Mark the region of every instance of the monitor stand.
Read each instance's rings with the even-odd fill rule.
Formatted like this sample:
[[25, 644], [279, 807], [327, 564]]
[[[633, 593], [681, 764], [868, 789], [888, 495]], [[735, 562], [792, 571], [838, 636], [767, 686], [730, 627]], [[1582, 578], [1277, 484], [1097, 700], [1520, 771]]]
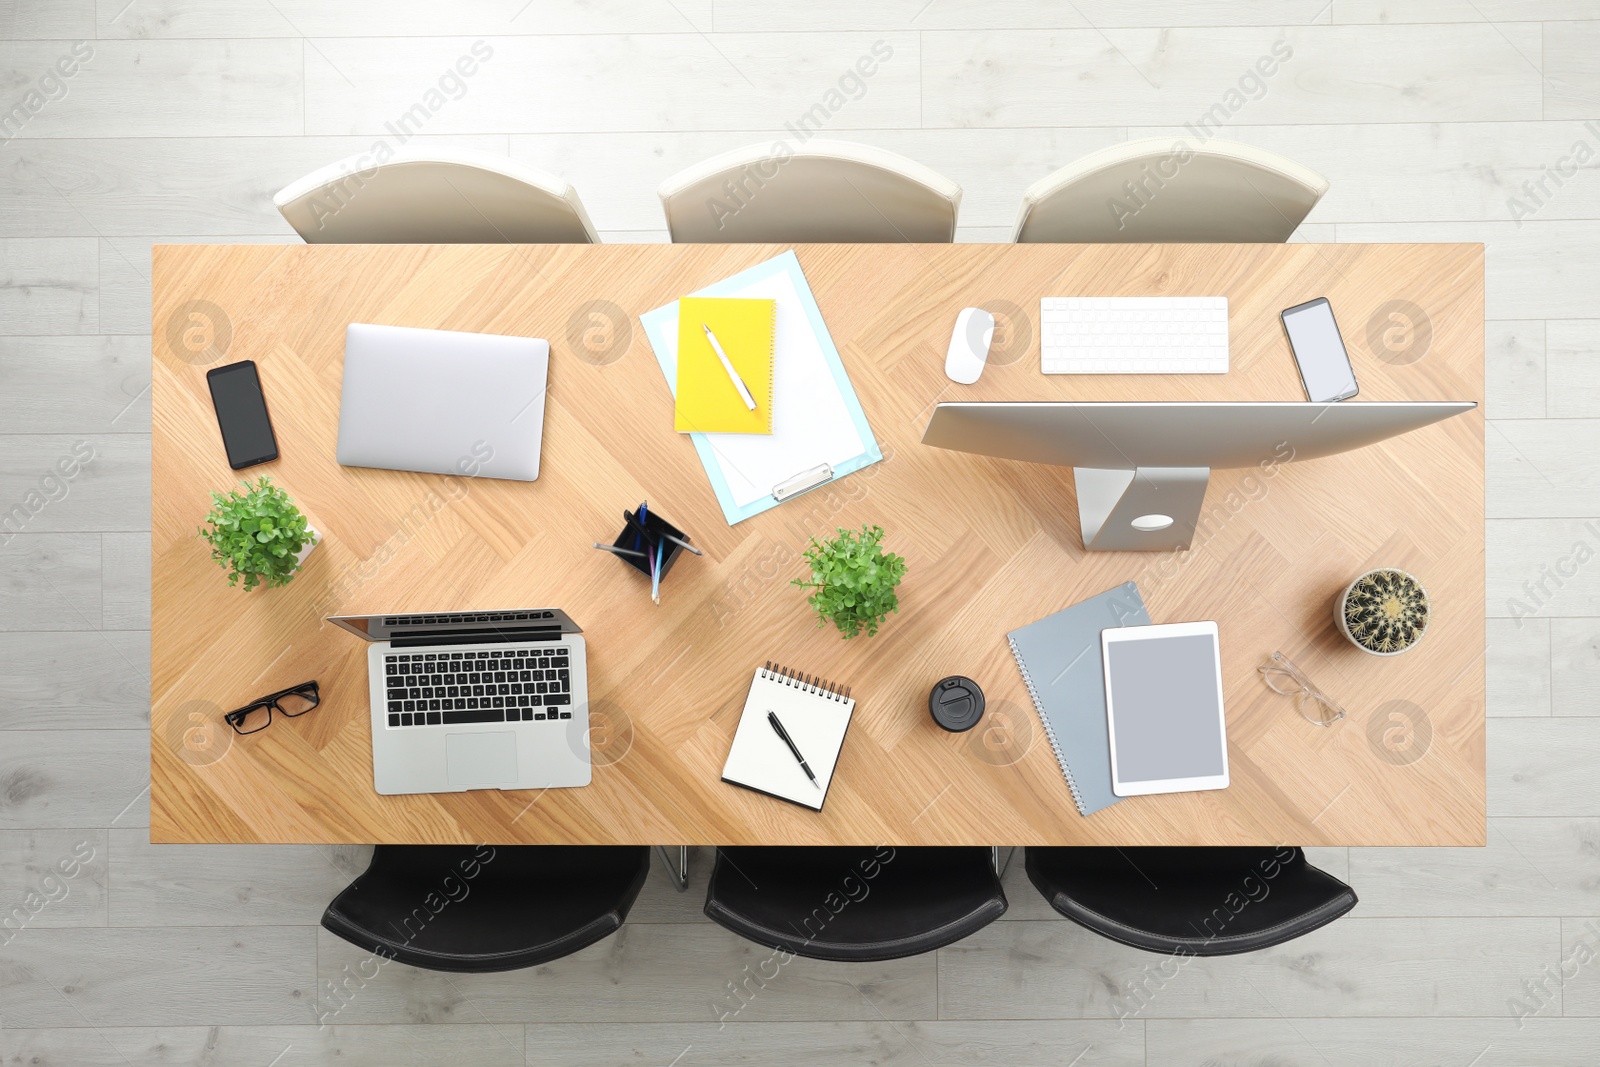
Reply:
[[1080, 527], [1085, 549], [1092, 551], [1156, 551], [1188, 549], [1199, 521], [1209, 476], [1209, 467], [1141, 467], [1134, 470], [1111, 470], [1074, 467], [1080, 518]]

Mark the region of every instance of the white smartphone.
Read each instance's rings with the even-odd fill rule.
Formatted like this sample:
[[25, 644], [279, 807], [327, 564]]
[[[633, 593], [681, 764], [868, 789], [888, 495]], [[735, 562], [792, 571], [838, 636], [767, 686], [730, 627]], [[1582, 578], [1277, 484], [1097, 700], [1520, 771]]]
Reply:
[[1339, 401], [1357, 395], [1358, 389], [1352, 366], [1327, 299], [1319, 298], [1282, 311], [1280, 316], [1296, 361], [1307, 399], [1313, 402]]

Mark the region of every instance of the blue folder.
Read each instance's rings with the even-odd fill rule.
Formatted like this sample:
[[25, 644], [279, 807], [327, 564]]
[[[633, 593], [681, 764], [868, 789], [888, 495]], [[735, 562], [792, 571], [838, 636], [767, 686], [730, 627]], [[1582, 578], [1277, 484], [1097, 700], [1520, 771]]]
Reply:
[[[863, 410], [793, 250], [704, 288], [691, 295], [715, 297], [739, 295], [752, 283], [775, 274], [788, 273], [800, 303], [850, 417], [865, 448], [862, 453], [843, 462], [831, 463], [831, 476], [806, 486], [807, 491], [881, 460], [883, 455], [871, 432]], [[728, 523], [732, 525], [776, 506], [781, 501], [771, 493], [743, 506], [736, 505], [712, 439], [716, 436], [697, 432], [690, 435]], [[677, 302], [642, 314], [640, 321], [669, 385], [676, 381], [676, 342]], [[816, 462], [797, 461], [795, 475], [820, 464]], [[777, 350], [773, 357], [781, 361], [784, 352]]]

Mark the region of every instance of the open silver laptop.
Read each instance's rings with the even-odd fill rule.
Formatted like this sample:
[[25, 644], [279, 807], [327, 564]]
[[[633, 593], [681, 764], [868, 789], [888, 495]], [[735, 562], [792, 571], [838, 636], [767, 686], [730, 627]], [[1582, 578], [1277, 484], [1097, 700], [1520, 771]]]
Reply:
[[337, 450], [339, 464], [452, 475], [533, 481], [538, 477], [549, 359], [549, 342], [542, 339], [351, 323], [347, 327]]
[[580, 630], [564, 612], [554, 609], [507, 610], [330, 617], [331, 622], [370, 642], [368, 657], [375, 788], [379, 794], [437, 793], [481, 789], [524, 790], [588, 785], [591, 777], [585, 644]]

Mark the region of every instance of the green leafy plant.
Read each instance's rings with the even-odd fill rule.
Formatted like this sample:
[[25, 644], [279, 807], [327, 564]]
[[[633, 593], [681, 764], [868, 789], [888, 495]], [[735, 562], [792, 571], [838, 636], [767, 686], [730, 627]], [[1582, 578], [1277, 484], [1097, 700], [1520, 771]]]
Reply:
[[898, 612], [898, 599], [895, 591], [906, 570], [905, 558], [881, 550], [880, 544], [885, 531], [876, 525], [870, 528], [863, 525], [859, 532], [838, 528], [836, 537], [823, 542], [812, 538], [804, 556], [811, 568], [810, 580], [794, 579], [791, 584], [815, 590], [806, 600], [817, 612], [819, 627], [831, 620], [846, 640], [864, 632], [869, 636], [874, 635], [889, 612]]
[[285, 586], [300, 568], [299, 552], [317, 540], [305, 517], [282, 489], [272, 485], [265, 475], [254, 485], [245, 480], [240, 489], [225, 494], [212, 492], [213, 507], [204, 519], [208, 525], [197, 532], [211, 547], [213, 559], [229, 572], [229, 585], [237, 585], [242, 578], [246, 592], [262, 584], [271, 587]]

